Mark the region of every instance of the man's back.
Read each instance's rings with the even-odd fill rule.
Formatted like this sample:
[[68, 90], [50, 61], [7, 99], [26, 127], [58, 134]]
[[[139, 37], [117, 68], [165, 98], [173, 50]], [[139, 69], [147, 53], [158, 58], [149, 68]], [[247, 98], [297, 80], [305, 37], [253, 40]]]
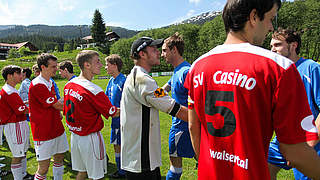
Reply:
[[[277, 134], [280, 142], [288, 144], [302, 142], [308, 139], [306, 133], [300, 125], [301, 120], [312, 120], [311, 113], [307, 106], [297, 106], [297, 104], [303, 105], [307, 103], [302, 82], [297, 77], [298, 72], [291, 61], [276, 54], [249, 44], [243, 43], [244, 44], [223, 45], [217, 47], [197, 60], [192, 66], [187, 77], [185, 85], [189, 90], [190, 102], [197, 112], [201, 123], [201, 137], [198, 178], [203, 179], [270, 179], [268, 169], [267, 160], [268, 145], [274, 129]], [[304, 94], [297, 98], [296, 94]]]
[[100, 131], [104, 125], [101, 115], [105, 116], [107, 118], [112, 115], [116, 112], [115, 106], [114, 108], [107, 97], [99, 86], [86, 79], [80, 78], [74, 78], [73, 80], [69, 81], [66, 85], [64, 89], [64, 114], [66, 117], [66, 121], [70, 130], [71, 131], [81, 136], [85, 136], [90, 134], [96, 132]]

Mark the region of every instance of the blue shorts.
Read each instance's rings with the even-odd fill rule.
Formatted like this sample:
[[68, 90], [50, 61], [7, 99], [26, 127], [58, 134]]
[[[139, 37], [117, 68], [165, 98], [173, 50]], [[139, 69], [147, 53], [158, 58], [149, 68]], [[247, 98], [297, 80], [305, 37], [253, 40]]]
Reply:
[[173, 157], [180, 157], [193, 158], [195, 154], [191, 143], [189, 131], [183, 131], [170, 129], [169, 138], [169, 155]]
[[111, 129], [110, 144], [119, 145], [121, 145], [121, 142], [120, 129], [112, 128]]
[[[295, 179], [304, 180], [311, 180], [311, 178], [308, 178], [308, 177], [304, 175], [296, 169], [294, 168], [293, 167], [293, 171]], [[314, 148], [316, 151], [319, 157], [320, 155], [320, 141]]]
[[279, 143], [276, 137], [270, 142], [268, 156], [268, 163], [272, 164], [284, 169], [288, 170], [293, 168], [287, 165], [287, 161], [283, 156], [280, 151], [279, 147]]

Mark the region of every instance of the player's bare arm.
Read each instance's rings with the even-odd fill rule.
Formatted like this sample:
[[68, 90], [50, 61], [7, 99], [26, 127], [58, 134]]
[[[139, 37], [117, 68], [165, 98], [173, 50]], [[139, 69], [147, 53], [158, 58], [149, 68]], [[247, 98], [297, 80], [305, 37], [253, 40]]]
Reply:
[[188, 108], [184, 106], [180, 105], [180, 108], [176, 115], [176, 117], [186, 122], [188, 122]]
[[60, 111], [63, 111], [63, 103], [62, 103], [59, 101], [56, 102], [56, 103], [52, 105], [54, 108]]
[[200, 133], [200, 122], [197, 114], [196, 113], [195, 109], [189, 109], [188, 112], [189, 120], [188, 124], [189, 128], [190, 136], [193, 148], [195, 152], [196, 159], [200, 158], [199, 157], [200, 147], [200, 142], [201, 138]]
[[320, 179], [320, 158], [312, 147], [308, 146], [307, 143], [289, 144], [280, 143], [280, 150], [281, 152], [284, 156], [290, 163], [290, 165], [296, 168], [307, 176], [313, 179]]

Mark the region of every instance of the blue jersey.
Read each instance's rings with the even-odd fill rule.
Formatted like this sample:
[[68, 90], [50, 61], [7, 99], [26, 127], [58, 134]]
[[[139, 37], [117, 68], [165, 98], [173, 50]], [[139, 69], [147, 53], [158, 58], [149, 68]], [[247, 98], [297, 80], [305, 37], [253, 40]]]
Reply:
[[[168, 82], [168, 86], [169, 84], [171, 86], [171, 90], [172, 98], [176, 100], [176, 102], [182, 105], [187, 107], [188, 105], [187, 101], [188, 97], [188, 91], [184, 86], [185, 79], [187, 75], [191, 65], [188, 62], [184, 61], [174, 69], [174, 71], [173, 75]], [[172, 117], [172, 129], [188, 131], [188, 123], [175, 117]]]
[[[122, 95], [123, 88], [126, 78], [121, 72], [116, 78], [111, 77], [108, 83], [105, 94], [107, 95], [109, 99], [113, 106], [120, 107], [120, 102]], [[120, 128], [120, 117], [116, 117], [118, 118], [112, 118], [112, 121], [111, 128]]]
[[53, 79], [54, 78], [49, 78], [52, 80], [54, 87], [54, 88], [56, 95], [58, 101], [61, 97], [60, 96], [60, 94], [59, 89], [57, 85]]
[[308, 99], [308, 102], [314, 118], [318, 118], [317, 117], [319, 113], [320, 101], [320, 65], [312, 60], [308, 59], [300, 58], [295, 64], [303, 81]]

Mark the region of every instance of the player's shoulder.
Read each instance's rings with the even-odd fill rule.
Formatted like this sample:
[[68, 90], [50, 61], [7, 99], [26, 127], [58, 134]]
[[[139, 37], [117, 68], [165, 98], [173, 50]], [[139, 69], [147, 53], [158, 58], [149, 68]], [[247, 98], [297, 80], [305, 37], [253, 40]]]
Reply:
[[121, 73], [120, 72], [119, 77], [121, 81], [125, 81], [126, 80], [126, 76], [123, 74]]
[[46, 85], [50, 82], [46, 82], [46, 80], [39, 75], [40, 76], [38, 76], [31, 81], [31, 84], [34, 86], [41, 85], [48, 86]]
[[226, 44], [220, 45], [214, 48], [208, 52], [201, 56], [192, 64], [190, 69], [192, 70], [199, 63], [205, 63], [205, 59], [206, 60], [212, 56], [220, 54], [225, 54], [227, 57], [228, 55], [232, 56], [232, 53], [243, 53], [244, 55], [251, 56], [249, 57], [255, 56], [258, 58], [264, 58], [267, 62], [268, 60], [276, 64], [280, 67], [284, 69], [288, 69], [294, 62], [287, 58], [264, 48], [252, 45], [248, 43], [241, 43], [239, 44]]
[[17, 90], [13, 87], [7, 84], [6, 84], [2, 87], [3, 91], [5, 91], [7, 95], [11, 95], [15, 93], [18, 94], [18, 90]]
[[306, 64], [312, 68], [313, 69], [318, 69], [319, 71], [320, 65], [320, 64], [311, 59], [304, 59]]
[[75, 86], [73, 85], [79, 86], [87, 90], [93, 94], [96, 95], [101, 92], [103, 92], [104, 93], [101, 87], [97, 85], [86, 79], [81, 78], [77, 77], [73, 79], [66, 84], [66, 88], [70, 86]]

